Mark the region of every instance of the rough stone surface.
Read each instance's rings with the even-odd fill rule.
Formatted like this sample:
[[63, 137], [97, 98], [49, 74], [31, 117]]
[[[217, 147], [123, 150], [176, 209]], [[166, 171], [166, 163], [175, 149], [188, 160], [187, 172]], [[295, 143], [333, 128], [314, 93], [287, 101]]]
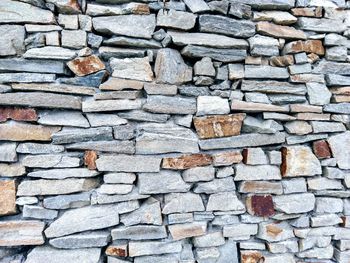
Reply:
[[[6, 221], [0, 222], [0, 246], [2, 247], [6, 246], [11, 247], [11, 246], [32, 245], [42, 245], [44, 242], [44, 238], [42, 232], [45, 226], [44, 222], [36, 221], [32, 220], [28, 221], [23, 221], [17, 220], [19, 221]], [[26, 235], [21, 234], [26, 232]]]

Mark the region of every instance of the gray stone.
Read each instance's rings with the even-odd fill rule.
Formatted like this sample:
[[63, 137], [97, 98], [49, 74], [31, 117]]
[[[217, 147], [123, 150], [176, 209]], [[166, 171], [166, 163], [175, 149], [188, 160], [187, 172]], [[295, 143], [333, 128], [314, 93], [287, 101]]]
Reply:
[[267, 180], [280, 180], [281, 176], [279, 168], [277, 166], [267, 165], [261, 165], [251, 166], [242, 164], [238, 164], [236, 167], [236, 171], [234, 179], [236, 181], [246, 181]]
[[142, 204], [140, 208], [130, 213], [121, 215], [120, 218], [120, 222], [124, 224], [125, 226], [129, 226], [141, 224], [152, 225], [162, 225], [162, 218], [160, 206], [160, 202], [153, 198], [149, 198]]
[[160, 84], [155, 84], [145, 83], [144, 86], [144, 88], [147, 94], [152, 95], [176, 95], [177, 93], [177, 87], [176, 85]]
[[218, 96], [199, 96], [197, 99], [197, 116], [207, 115], [214, 114], [226, 114], [230, 113], [230, 108], [227, 99], [222, 98]]
[[323, 105], [328, 104], [330, 103], [330, 99], [332, 95], [330, 91], [328, 89], [326, 85], [319, 83], [307, 83], [306, 85], [310, 104], [317, 105]]
[[0, 83], [4, 83], [17, 82], [22, 83], [41, 82], [54, 82], [55, 80], [55, 76], [54, 74], [50, 74], [30, 73], [3, 73], [1, 74], [0, 75]]
[[121, 202], [134, 200], [145, 199], [151, 196], [149, 195], [142, 195], [138, 193], [138, 188], [134, 187], [134, 188], [131, 193], [123, 195], [108, 195], [100, 194], [96, 192], [94, 192], [91, 198], [91, 204], [107, 204]]
[[90, 205], [90, 199], [91, 193], [87, 192], [83, 193], [67, 195], [61, 195], [52, 197], [48, 197], [43, 200], [43, 205], [45, 208], [52, 209], [62, 209], [77, 208], [85, 206]]
[[179, 253], [182, 249], [182, 245], [180, 241], [174, 242], [154, 241], [151, 241], [147, 242], [129, 242], [129, 256], [132, 257], [136, 257], [146, 255], [155, 255], [169, 253]]
[[194, 71], [195, 75], [201, 75], [210, 76], [214, 77], [215, 75], [215, 69], [210, 58], [203, 58], [203, 59], [197, 62], [196, 63], [194, 66]]
[[51, 108], [74, 109], [81, 109], [81, 103], [80, 98], [68, 95], [64, 95], [49, 93], [33, 92], [29, 93], [21, 92], [14, 93], [6, 93], [0, 94], [0, 105], [17, 106], [40, 107]]
[[345, 25], [341, 20], [333, 19], [332, 20], [328, 19], [320, 19], [305, 17], [300, 17], [302, 18], [298, 18], [298, 23], [297, 23], [300, 29], [323, 33], [324, 32], [329, 32], [340, 33], [346, 30], [346, 26]]
[[[194, 114], [196, 111], [196, 100], [192, 98], [173, 97], [157, 95], [155, 96], [148, 96], [147, 99], [146, 103], [143, 105], [143, 109], [147, 111], [158, 113], [173, 114]], [[0, 97], [1, 99], [1, 95], [0, 93]]]
[[164, 214], [180, 213], [184, 213], [198, 211], [203, 211], [205, 210], [202, 199], [201, 199], [200, 195], [195, 194], [188, 192], [190, 193], [173, 193], [165, 195], [164, 202], [165, 200], [164, 206], [162, 212]]
[[51, 155], [47, 154], [49, 155], [29, 155], [24, 157], [21, 162], [24, 166], [28, 167], [37, 168], [54, 168], [79, 167], [80, 163], [81, 163], [80, 158], [72, 156], [66, 155], [61, 155], [55, 154]]
[[110, 65], [113, 70], [112, 76], [121, 78], [132, 79], [143, 81], [152, 81], [153, 79], [153, 73], [147, 57], [143, 57], [145, 58], [128, 58], [122, 59], [112, 58], [110, 61]]
[[344, 147], [344, 145], [348, 145], [350, 141], [350, 132], [348, 131], [343, 133], [329, 137], [328, 140], [329, 145], [331, 149], [333, 155], [337, 162], [338, 167], [342, 169], [350, 169], [350, 151], [348, 147]]
[[288, 70], [285, 68], [280, 67], [264, 66], [249, 65], [245, 65], [245, 77], [249, 79], [256, 79], [254, 78], [263, 79], [287, 79], [289, 76]]
[[336, 213], [342, 213], [343, 211], [343, 200], [339, 198], [321, 197], [317, 197], [316, 199], [316, 203], [315, 212], [318, 213], [331, 213], [329, 214]]
[[314, 67], [313, 72], [313, 73], [328, 74], [329, 74], [350, 75], [350, 67], [349, 63], [341, 63], [324, 60], [322, 60]]
[[68, 111], [44, 111], [39, 113], [39, 116], [38, 123], [46, 125], [68, 126], [83, 127], [85, 128], [90, 127], [89, 123], [85, 117], [80, 112]]
[[324, 215], [320, 215], [313, 217], [311, 217], [311, 223], [312, 227], [318, 227], [336, 225], [337, 225], [343, 222], [340, 216], [333, 214], [328, 214]]
[[132, 184], [136, 179], [136, 175], [133, 173], [108, 173], [104, 174], [104, 182], [108, 184], [120, 183], [121, 184]]
[[331, 47], [326, 49], [326, 59], [330, 61], [336, 61], [345, 62], [347, 59], [347, 47], [343, 46], [338, 46], [340, 47]]
[[165, 226], [145, 226], [139, 225], [137, 226], [119, 227], [111, 230], [112, 239], [115, 240], [123, 239], [134, 240], [157, 239], [161, 239], [167, 237], [167, 232], [165, 228]]
[[0, 144], [0, 161], [3, 162], [15, 162], [17, 161], [17, 157], [16, 148], [17, 144], [16, 143], [8, 142], [3, 142], [1, 143]]
[[190, 223], [194, 221], [194, 218], [192, 213], [183, 213], [179, 214], [177, 213], [175, 214], [169, 214], [168, 217], [168, 223], [169, 225], [173, 224], [186, 223]]
[[251, 55], [256, 56], [278, 56], [279, 54], [279, 43], [277, 39], [271, 37], [259, 35], [254, 35], [254, 36], [248, 39], [250, 46], [250, 51]]
[[161, 172], [157, 173], [140, 173], [138, 176], [138, 181], [139, 193], [144, 194], [156, 194], [176, 192], [187, 192], [191, 187], [191, 185], [184, 182], [179, 172], [162, 170]]
[[256, 235], [258, 231], [258, 225], [256, 224], [233, 224], [235, 225], [230, 225], [224, 226], [223, 231], [223, 235], [224, 237], [228, 237], [234, 240], [247, 240], [251, 238], [249, 237]]
[[114, 127], [113, 130], [114, 139], [121, 140], [129, 140], [135, 138], [135, 131], [134, 127], [128, 124], [127, 125], [123, 125], [117, 126]]
[[343, 114], [350, 114], [350, 103], [339, 103], [335, 104], [328, 104], [324, 106], [324, 111], [327, 112]]
[[206, 2], [203, 0], [184, 0], [185, 3], [190, 10], [194, 13], [202, 12], [205, 11], [209, 11], [210, 9]]
[[238, 0], [239, 3], [244, 3], [250, 5], [255, 8], [259, 10], [265, 10], [263, 9], [270, 10], [276, 10], [274, 9], [281, 10], [288, 10], [293, 7], [294, 7], [295, 3], [295, 1], [293, 0], [273, 0], [269, 1], [265, 0]]
[[91, 95], [95, 94], [98, 90], [96, 88], [83, 86], [70, 85], [51, 83], [31, 83], [15, 84], [16, 83], [12, 84], [12, 89], [18, 91], [37, 91], [44, 92], [63, 93], [74, 94]]
[[86, 115], [89, 122], [92, 127], [107, 126], [111, 126], [122, 125], [127, 123], [127, 120], [124, 119], [115, 114], [103, 114], [91, 113]]
[[28, 263], [43, 263], [50, 262], [54, 263], [69, 262], [80, 262], [82, 261], [88, 263], [98, 263], [100, 259], [101, 249], [99, 248], [83, 248], [71, 250], [72, 249], [63, 250], [65, 249], [58, 249], [52, 248], [48, 246], [39, 246], [41, 247], [36, 247], [29, 253], [25, 262]]
[[253, 22], [249, 21], [241, 20], [237, 20], [221, 16], [213, 15], [201, 15], [199, 19], [199, 27], [201, 32], [205, 32], [220, 33], [226, 35], [240, 37], [252, 37], [255, 33], [255, 26]]
[[243, 151], [244, 159], [244, 163], [250, 165], [261, 165], [268, 164], [268, 159], [263, 149], [259, 148], [248, 148]]
[[312, 121], [311, 124], [313, 128], [313, 132], [315, 133], [334, 132], [339, 132], [346, 131], [346, 127], [341, 123], [337, 122], [333, 122], [317, 121]]
[[193, 245], [196, 247], [205, 247], [220, 246], [225, 244], [225, 240], [221, 232], [211, 232], [213, 233], [209, 233], [203, 236], [198, 237], [194, 237], [193, 241]]
[[101, 194], [112, 195], [119, 195], [117, 194], [123, 195], [132, 192], [133, 186], [134, 185], [126, 184], [102, 184], [98, 189], [97, 187], [96, 192]]
[[246, 50], [244, 49], [230, 49], [205, 47], [201, 46], [192, 45], [188, 45], [182, 49], [181, 54], [187, 57], [194, 58], [210, 57], [211, 58], [218, 61], [225, 62], [233, 62], [242, 61], [246, 58], [247, 54]]
[[151, 39], [156, 25], [155, 16], [154, 14], [150, 15], [129, 15], [115, 16], [97, 17], [92, 19], [94, 28], [97, 32], [111, 34], [128, 36], [138, 38], [142, 38]]
[[58, 212], [56, 210], [52, 210], [46, 209], [40, 206], [28, 205], [24, 205], [22, 213], [23, 213], [23, 218], [28, 218], [43, 219], [47, 219], [49, 220], [54, 219], [58, 216]]
[[56, 169], [44, 170], [29, 172], [26, 176], [33, 177], [47, 179], [57, 179], [76, 178], [86, 178], [98, 176], [99, 172], [93, 170], [89, 170], [85, 168], [67, 168], [65, 169]]
[[17, 1], [7, 0], [3, 0], [0, 4], [0, 11], [1, 9], [0, 18], [0, 23], [22, 23], [55, 24], [55, 19], [54, 14], [48, 10], [46, 10], [33, 6], [29, 4]]
[[140, 109], [142, 105], [142, 101], [140, 100], [133, 100], [121, 99], [119, 100], [96, 100], [98, 101], [90, 100], [84, 101], [82, 105], [83, 109], [83, 112], [96, 112], [115, 111], [120, 111], [127, 110]]
[[326, 81], [329, 86], [346, 86], [350, 85], [350, 76], [345, 76], [333, 74], [329, 74], [327, 75], [326, 76]]
[[294, 121], [290, 122], [287, 122], [284, 126], [286, 131], [290, 134], [304, 135], [307, 134], [312, 133], [313, 130], [311, 125], [308, 122], [304, 121]]
[[179, 52], [176, 50], [168, 48], [160, 49], [157, 53], [157, 57], [155, 63], [154, 70], [156, 77], [156, 82], [159, 83], [177, 84], [178, 85], [192, 80], [192, 71], [191, 67], [187, 66], [184, 61]]
[[274, 196], [273, 199], [274, 205], [276, 210], [289, 214], [305, 213], [310, 211], [314, 209], [315, 205], [315, 197], [313, 194], [309, 193], [302, 193], [300, 194], [292, 194], [288, 195]]
[[[59, 14], [58, 17], [58, 23], [66, 29], [78, 29], [79, 26], [78, 17], [77, 15]], [[54, 1], [56, 0], [52, 0]]]
[[64, 60], [68, 60], [73, 59], [76, 55], [76, 51], [70, 49], [59, 47], [50, 46], [46, 46], [46, 47], [37, 48], [33, 48], [26, 51], [26, 52], [23, 56], [24, 58], [33, 59], [51, 59]]
[[[4, 56], [21, 54], [23, 53], [25, 49], [24, 45], [25, 31], [23, 27], [24, 26], [14, 25], [1, 25], [0, 28], [0, 44], [2, 47], [0, 52], [0, 56]], [[6, 59], [0, 61], [0, 67], [3, 71], [4, 69], [4, 63], [8, 64], [9, 68], [13, 67], [17, 69], [19, 65], [16, 63], [17, 59]], [[6, 63], [6, 61], [8, 62], [10, 63]]]
[[[131, 156], [127, 155], [114, 155], [109, 156], [105, 155], [101, 155], [98, 160], [97, 158], [96, 164], [99, 171], [105, 171], [128, 172], [158, 172], [160, 169], [161, 158], [157, 157], [146, 156], [138, 155]], [[131, 163], [134, 165], [130, 166], [130, 164]]]
[[248, 134], [244, 134], [236, 136], [223, 138], [214, 139], [200, 140], [199, 143], [201, 150], [220, 149], [232, 148], [247, 147], [251, 147], [267, 145], [272, 144], [285, 143], [285, 133], [278, 132], [272, 135], [266, 134], [260, 134], [256, 133]]
[[105, 39], [103, 43], [107, 45], [114, 46], [126, 46], [144, 48], [161, 48], [161, 44], [158, 42], [154, 40], [138, 39], [128, 37], [120, 36], [116, 36], [106, 40]]
[[[139, 207], [138, 201], [130, 201], [128, 202], [120, 203], [108, 205], [94, 206], [90, 206], [67, 211], [60, 217], [52, 223], [50, 225], [45, 231], [46, 237], [50, 238], [63, 236], [68, 235], [74, 233], [97, 229], [101, 229], [113, 226], [119, 224], [119, 213], [126, 213], [135, 210]], [[81, 218], [85, 218], [82, 222]]]
[[202, 46], [217, 48], [233, 48], [244, 49], [248, 47], [248, 42], [241, 39], [237, 39], [221, 35], [216, 34], [200, 33], [189, 33], [174, 31], [168, 31], [168, 33], [172, 38], [173, 43], [179, 46], [191, 45]]
[[64, 151], [64, 147], [59, 145], [44, 144], [34, 143], [20, 143], [17, 147], [16, 151], [20, 153], [35, 154], [49, 154], [60, 153]]
[[90, 16], [100, 16], [119, 15], [123, 15], [134, 14], [132, 13], [138, 14], [147, 13], [147, 9], [148, 9], [144, 4], [138, 3], [127, 3], [120, 5], [99, 5], [91, 3], [90, 3], [88, 4], [87, 5], [86, 14]]
[[248, 116], [244, 119], [243, 124], [242, 131], [246, 132], [247, 133], [259, 133], [264, 134], [264, 133], [268, 134], [272, 134], [277, 132], [282, 129], [280, 129], [279, 125], [280, 126], [276, 121], [272, 120], [265, 120], [259, 119], [249, 116]]
[[314, 141], [327, 138], [329, 136], [326, 134], [309, 134], [311, 135], [297, 136], [289, 136], [286, 138], [287, 144], [298, 144], [307, 142]]
[[293, 229], [291, 227], [287, 222], [275, 223], [264, 222], [259, 224], [259, 228], [257, 237], [260, 239], [265, 240], [269, 242], [273, 242], [286, 240], [294, 237]]
[[188, 169], [183, 172], [182, 176], [185, 182], [193, 182], [206, 181], [210, 181], [214, 179], [215, 175], [215, 168], [211, 166], [206, 166], [204, 167], [196, 167]]
[[160, 10], [157, 15], [157, 26], [172, 28], [177, 29], [188, 30], [192, 29], [195, 25], [197, 16], [191, 13], [173, 10], [174, 9], [170, 9], [169, 11]]
[[216, 179], [215, 179], [209, 182], [205, 182], [197, 183], [193, 190], [196, 193], [200, 193], [211, 194], [219, 192], [223, 192], [234, 191], [236, 188], [232, 177], [226, 177], [228, 178]]
[[110, 238], [110, 233], [106, 231], [96, 231], [92, 232], [86, 232], [81, 234], [77, 234], [56, 238], [52, 239], [49, 241], [50, 245], [56, 248], [63, 249], [73, 249], [86, 248], [99, 247], [103, 247], [107, 245]]
[[11, 177], [15, 177], [23, 175], [26, 173], [26, 170], [24, 166], [19, 163], [13, 163], [9, 164], [5, 163], [0, 163], [0, 176]]
[[94, 179], [66, 179], [64, 180], [39, 180], [23, 181], [19, 184], [17, 192], [17, 196], [25, 196], [46, 195], [53, 195], [66, 194], [87, 191], [94, 188], [99, 184], [98, 180]]
[[234, 214], [241, 214], [245, 213], [246, 209], [244, 205], [238, 198], [234, 192], [222, 192], [220, 193], [210, 194], [209, 199], [206, 208], [207, 211], [229, 211], [233, 213]]
[[131, 110], [133, 111], [123, 112], [119, 113], [118, 115], [123, 118], [130, 120], [140, 121], [149, 122], [163, 123], [167, 121], [168, 120], [170, 116], [166, 114], [155, 114], [137, 110]]
[[283, 190], [284, 194], [298, 193], [304, 192], [307, 192], [307, 188], [306, 181], [304, 178], [293, 178], [295, 179], [287, 180], [282, 180], [282, 182]]
[[97, 128], [82, 129], [78, 128], [67, 128], [60, 131], [52, 135], [52, 140], [54, 144], [64, 144], [78, 142], [102, 140], [111, 140], [113, 139], [112, 132], [112, 128], [110, 127], [101, 127]]
[[131, 154], [135, 153], [135, 149], [134, 142], [132, 141], [120, 141], [114, 140], [112, 141], [94, 141], [80, 142], [67, 145], [66, 146], [67, 149], [84, 150], [93, 150], [103, 152], [110, 152], [127, 154]]

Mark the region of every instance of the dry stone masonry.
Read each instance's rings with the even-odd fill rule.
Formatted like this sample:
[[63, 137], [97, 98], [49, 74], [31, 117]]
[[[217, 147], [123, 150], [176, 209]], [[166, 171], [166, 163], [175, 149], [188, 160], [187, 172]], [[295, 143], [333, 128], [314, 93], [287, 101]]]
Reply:
[[308, 263], [350, 263], [350, 0], [48, 0], [0, 0], [0, 263]]

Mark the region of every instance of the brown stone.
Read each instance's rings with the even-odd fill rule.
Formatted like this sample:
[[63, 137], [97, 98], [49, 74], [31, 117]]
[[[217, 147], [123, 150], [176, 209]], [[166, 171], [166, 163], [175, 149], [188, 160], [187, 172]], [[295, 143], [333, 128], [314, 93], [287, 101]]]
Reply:
[[9, 119], [15, 120], [18, 121], [37, 121], [38, 117], [35, 109], [27, 108], [29, 109], [23, 108], [11, 108], [8, 107], [4, 108], [0, 108], [0, 122], [4, 122]]
[[241, 263], [263, 263], [265, 261], [264, 257], [261, 252], [257, 251], [249, 250], [246, 251], [242, 250], [241, 253]]
[[27, 245], [40, 245], [45, 243], [42, 233], [45, 226], [45, 222], [35, 221], [4, 221], [0, 223], [0, 247], [16, 246]]
[[16, 206], [15, 201], [16, 203], [16, 191], [15, 180], [6, 180], [4, 181], [0, 181], [0, 216], [14, 214], [16, 213]]
[[97, 72], [106, 68], [104, 64], [97, 56], [93, 55], [90, 56], [86, 57], [80, 57], [70, 61], [67, 64], [71, 71], [72, 71], [78, 76], [83, 76]]
[[242, 124], [243, 119], [245, 118], [245, 114], [232, 114], [228, 115], [216, 115], [201, 117], [194, 117], [194, 125], [198, 135], [202, 139], [212, 138], [225, 137], [239, 135], [241, 130]]
[[62, 129], [59, 127], [45, 127], [41, 125], [37, 125], [27, 124], [15, 122], [8, 122], [6, 123], [0, 124], [0, 140], [19, 141], [51, 141], [51, 137], [53, 133], [60, 131]]
[[311, 53], [307, 55], [309, 63], [313, 64], [314, 63], [318, 61], [319, 59], [320, 61], [320, 58], [317, 54], [313, 53]]
[[272, 197], [271, 195], [257, 196], [259, 195], [255, 195], [247, 197], [246, 201], [247, 209], [249, 213], [255, 216], [268, 217], [272, 216], [275, 214], [273, 202]]
[[236, 163], [240, 163], [243, 159], [243, 157], [241, 153], [237, 151], [238, 152], [231, 152], [217, 153], [212, 156], [213, 158], [213, 162], [214, 166], [228, 166]]
[[117, 245], [111, 245], [107, 247], [106, 252], [105, 250], [106, 255], [110, 256], [119, 257], [127, 257], [128, 255], [127, 244], [119, 244]]
[[321, 120], [325, 121], [330, 120], [330, 114], [314, 113], [304, 112], [306, 113], [300, 113], [296, 114], [297, 121], [298, 120], [306, 120], [304, 121], [311, 120]]
[[[82, 13], [81, 12], [80, 6], [78, 0], [63, 0], [59, 1], [55, 0], [52, 2], [56, 3], [56, 4], [58, 8], [61, 13], [74, 14]], [[48, 2], [50, 2], [49, 0]]]
[[267, 22], [258, 22], [257, 25], [257, 32], [262, 34], [264, 35], [281, 38], [290, 39], [305, 39], [307, 38], [306, 34], [302, 31], [289, 26], [282, 26]]
[[135, 90], [139, 90], [143, 89], [144, 83], [144, 82], [136, 80], [131, 80], [116, 78], [111, 77], [105, 82], [98, 87], [102, 90], [117, 90], [117, 91], [121, 90], [130, 89]]
[[312, 40], [302, 41], [301, 40], [297, 41], [291, 42], [285, 45], [283, 52], [286, 54], [293, 54], [303, 52], [310, 53], [314, 53], [318, 55], [323, 55], [325, 54], [325, 50], [321, 40]]
[[239, 188], [239, 192], [244, 193], [268, 194], [275, 194], [279, 195], [283, 193], [282, 183], [278, 182], [258, 181], [244, 181], [240, 184]]
[[330, 90], [332, 94], [339, 95], [349, 95], [350, 97], [350, 86], [346, 87], [342, 87], [332, 88]]
[[313, 149], [314, 153], [319, 159], [330, 158], [331, 158], [332, 154], [331, 155], [331, 150], [327, 142], [328, 141], [322, 140], [318, 141], [313, 142]]
[[98, 157], [96, 151], [90, 150], [86, 151], [85, 150], [84, 159], [84, 163], [88, 168], [90, 170], [95, 170], [97, 168], [96, 165], [96, 161]]
[[190, 155], [183, 155], [179, 157], [171, 157], [163, 158], [162, 164], [162, 168], [167, 169], [177, 170], [181, 170], [202, 166], [206, 166], [211, 164], [212, 162], [212, 158], [210, 155], [204, 154], [192, 154]]
[[343, 102], [350, 102], [350, 96], [344, 95], [334, 95], [332, 98], [332, 102], [340, 103]]
[[287, 55], [283, 56], [276, 56], [271, 58], [270, 61], [270, 65], [273, 66], [280, 67], [284, 67], [289, 66], [294, 64], [294, 56], [292, 55]]
[[295, 8], [291, 9], [291, 11], [294, 16], [309, 17], [322, 17], [322, 7], [315, 7], [317, 8], [311, 7], [313, 8]]
[[290, 111], [293, 112], [307, 112], [318, 113], [322, 113], [322, 107], [320, 106], [309, 105], [299, 104], [291, 104], [290, 107]]
[[186, 238], [204, 235], [206, 232], [207, 227], [207, 223], [205, 222], [196, 222], [192, 223], [182, 224], [169, 225], [168, 228], [173, 240], [178, 240]]

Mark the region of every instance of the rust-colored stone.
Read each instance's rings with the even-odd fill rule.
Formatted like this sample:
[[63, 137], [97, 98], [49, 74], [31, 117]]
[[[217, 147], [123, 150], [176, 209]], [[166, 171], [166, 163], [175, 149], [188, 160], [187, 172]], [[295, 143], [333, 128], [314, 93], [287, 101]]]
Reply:
[[265, 195], [261, 196], [257, 195], [255, 195], [247, 197], [246, 202], [248, 210], [249, 213], [256, 216], [267, 217], [273, 216], [275, 213], [272, 197], [271, 195]]
[[15, 205], [16, 199], [16, 191], [15, 180], [8, 180], [4, 181], [0, 181], [0, 216], [14, 214], [16, 213], [16, 203]]
[[127, 249], [127, 245], [125, 244], [121, 244], [123, 245], [111, 245], [107, 247], [106, 252], [105, 250], [106, 255], [110, 256], [127, 257], [128, 255]]
[[179, 157], [171, 157], [163, 158], [162, 165], [163, 169], [182, 170], [187, 169], [195, 167], [204, 166], [210, 165], [212, 162], [212, 158], [210, 155], [204, 154], [193, 154], [189, 155], [183, 155]]
[[201, 117], [194, 117], [194, 125], [196, 130], [199, 137], [203, 139], [212, 138], [225, 137], [239, 135], [241, 130], [242, 124], [243, 119], [245, 118], [245, 114], [241, 114], [220, 115], [216, 115]]
[[70, 61], [67, 64], [70, 69], [71, 70], [78, 76], [83, 76], [94, 73], [101, 70], [105, 69], [105, 65], [104, 64], [97, 56], [93, 55], [86, 57], [80, 57]]
[[323, 55], [325, 54], [325, 50], [321, 40], [312, 40], [302, 41], [300, 40], [298, 41], [291, 42], [286, 45], [284, 49], [284, 52], [288, 54], [293, 54], [303, 52], [310, 53], [314, 53], [318, 55]]
[[283, 229], [279, 228], [278, 226], [274, 224], [271, 224], [266, 226], [266, 231], [267, 235], [271, 236], [272, 237], [276, 237], [281, 233], [283, 232]]
[[9, 119], [15, 120], [18, 121], [37, 121], [38, 117], [35, 109], [27, 108], [14, 108], [7, 107], [3, 108], [0, 108], [0, 122], [4, 122]]
[[148, 5], [146, 4], [139, 4], [135, 6], [134, 6], [132, 10], [133, 15], [134, 14], [138, 14], [141, 15], [146, 14], [144, 15], [150, 14], [150, 9]]
[[261, 252], [257, 251], [248, 251], [250, 250], [244, 251], [245, 250], [241, 251], [241, 263], [263, 263], [264, 261], [264, 257]]
[[96, 161], [98, 157], [96, 152], [91, 150], [87, 150], [89, 151], [85, 151], [84, 158], [84, 163], [88, 168], [90, 170], [95, 170], [96, 168]]
[[332, 154], [331, 155], [331, 150], [327, 142], [328, 141], [322, 140], [318, 141], [313, 142], [313, 149], [314, 153], [319, 159], [330, 158], [331, 158]]
[[237, 151], [238, 152], [226, 152], [214, 154], [212, 157], [213, 157], [213, 162], [214, 166], [226, 166], [231, 165], [236, 163], [240, 163], [243, 159], [243, 157], [241, 153]]
[[291, 9], [291, 11], [294, 16], [309, 17], [322, 17], [322, 7], [317, 7], [315, 8], [313, 7], [309, 8], [295, 8]]
[[273, 66], [280, 67], [284, 67], [289, 66], [294, 64], [294, 56], [292, 55], [287, 55], [283, 56], [276, 56], [271, 58], [270, 61], [270, 65]]

